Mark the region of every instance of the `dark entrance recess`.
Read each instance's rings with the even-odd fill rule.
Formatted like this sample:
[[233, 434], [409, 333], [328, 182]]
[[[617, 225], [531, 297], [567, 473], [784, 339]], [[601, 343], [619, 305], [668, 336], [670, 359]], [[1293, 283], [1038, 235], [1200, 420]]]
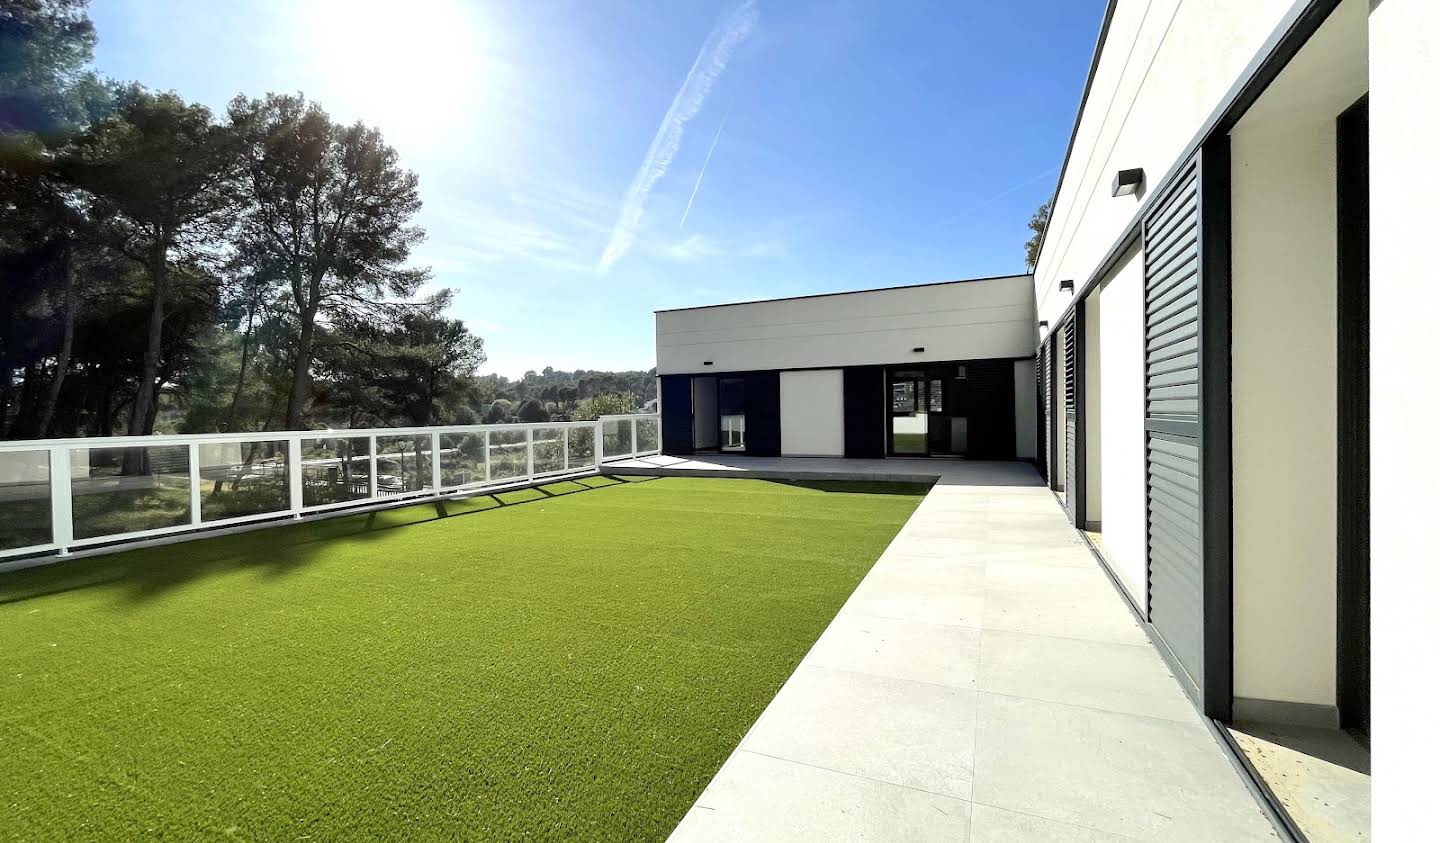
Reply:
[[1014, 362], [1007, 359], [969, 361], [908, 367], [893, 367], [888, 371], [886, 399], [888, 406], [887, 452], [893, 456], [962, 456], [974, 459], [1014, 459]]
[[1368, 101], [1364, 97], [1337, 118], [1337, 287], [1337, 394], [1338, 404], [1337, 519], [1337, 703], [1342, 727], [1368, 738], [1370, 717], [1369, 572], [1369, 358]]

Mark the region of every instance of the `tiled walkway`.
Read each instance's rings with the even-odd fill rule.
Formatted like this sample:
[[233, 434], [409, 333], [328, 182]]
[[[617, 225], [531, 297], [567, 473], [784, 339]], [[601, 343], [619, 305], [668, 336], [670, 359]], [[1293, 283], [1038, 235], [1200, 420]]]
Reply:
[[666, 464], [666, 473], [774, 476], [802, 473], [876, 477], [935, 476], [938, 482], [679, 825], [671, 840], [1105, 841], [1130, 839], [1231, 841], [1277, 839], [1266, 817], [1034, 470], [1019, 463], [764, 459], [679, 460], [658, 457], [611, 466], [626, 473]]

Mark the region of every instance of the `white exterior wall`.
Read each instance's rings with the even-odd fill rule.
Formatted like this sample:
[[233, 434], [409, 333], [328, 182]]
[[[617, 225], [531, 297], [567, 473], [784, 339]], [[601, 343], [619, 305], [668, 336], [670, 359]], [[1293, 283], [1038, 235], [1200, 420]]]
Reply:
[[659, 374], [682, 374], [979, 359], [1030, 357], [1034, 351], [1033, 286], [1029, 275], [1013, 277], [656, 312], [657, 362]]
[[843, 371], [837, 369], [824, 370], [784, 371], [780, 373], [781, 453], [786, 456], [844, 456], [844, 440]]
[[1234, 673], [1236, 697], [1335, 705], [1337, 448], [1336, 182], [1335, 117], [1365, 92], [1365, 0], [1345, 0], [1232, 131], [1232, 393]]
[[1146, 502], [1146, 471], [1143, 423], [1145, 406], [1143, 347], [1144, 284], [1143, 259], [1138, 248], [1132, 248], [1092, 296], [1087, 330], [1097, 338], [1103, 375], [1098, 404], [1103, 421], [1101, 429], [1101, 497], [1104, 503], [1102, 534], [1108, 561], [1136, 605], [1148, 613]]
[[1292, 5], [1292, 0], [1119, 0], [1058, 192], [1057, 200], [1034, 275], [1039, 319], [1058, 329], [1058, 316], [1071, 301], [1071, 293], [1057, 290], [1060, 280], [1073, 279], [1078, 287], [1085, 283], [1134, 216], [1141, 196], [1110, 196], [1111, 181], [1118, 170], [1143, 167], [1149, 189], [1157, 185]]
[[1440, 593], [1440, 567], [1435, 564], [1434, 478], [1440, 475], [1440, 452], [1431, 443], [1426, 426], [1440, 415], [1440, 389], [1433, 360], [1434, 333], [1426, 304], [1434, 300], [1437, 271], [1430, 255], [1440, 223], [1436, 200], [1440, 193], [1440, 100], [1435, 91], [1440, 75], [1440, 4], [1430, 0], [1383, 0], [1369, 14], [1371, 282], [1371, 495], [1372, 741], [1374, 764], [1373, 827], [1375, 840], [1418, 839], [1435, 826], [1431, 777], [1422, 774], [1440, 753], [1440, 722], [1434, 717], [1434, 674], [1424, 657], [1440, 638], [1440, 613], [1435, 612], [1435, 596]]
[[1015, 361], [1014, 368], [1015, 421], [1015, 451], [1017, 459], [1034, 459], [1037, 455], [1037, 438], [1036, 423], [1037, 419], [1035, 369], [1035, 360]]

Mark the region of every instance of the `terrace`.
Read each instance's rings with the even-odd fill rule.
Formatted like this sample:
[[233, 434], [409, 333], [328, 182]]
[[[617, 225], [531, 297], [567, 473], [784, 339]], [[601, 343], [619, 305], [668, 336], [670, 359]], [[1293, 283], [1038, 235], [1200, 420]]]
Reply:
[[[0, 574], [8, 734], [0, 774], [19, 785], [7, 802], [5, 825], [25, 837], [108, 838], [141, 832], [257, 836], [573, 836], [604, 839], [1087, 839], [1273, 839], [1270, 822], [1054, 499], [1027, 464], [998, 462], [662, 457], [654, 416], [586, 423], [401, 431], [340, 431], [241, 437], [154, 438], [136, 476], [110, 445], [6, 443], [8, 539], [29, 538], [27, 569]], [[36, 552], [96, 557], [33, 567]], [[168, 447], [188, 457], [179, 465], [154, 456]], [[36, 480], [36, 450], [50, 472]]]

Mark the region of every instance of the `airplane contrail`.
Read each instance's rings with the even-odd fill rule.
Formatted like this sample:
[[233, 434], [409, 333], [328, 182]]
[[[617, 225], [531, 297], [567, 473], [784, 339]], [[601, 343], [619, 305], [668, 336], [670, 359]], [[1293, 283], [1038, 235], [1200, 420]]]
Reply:
[[698, 114], [715, 83], [725, 70], [735, 50], [750, 34], [758, 21], [758, 7], [755, 0], [746, 1], [711, 32], [660, 124], [642, 164], [632, 180], [610, 239], [596, 266], [601, 273], [607, 272], [628, 250], [633, 243], [650, 193], [660, 178], [664, 176], [680, 145], [685, 125]]
[[684, 225], [701, 185], [706, 170], [730, 115], [730, 111], [733, 107], [733, 98], [731, 104], [724, 115], [710, 146], [705, 159], [700, 170], [695, 184], [679, 223], [679, 229], [683, 230]]

